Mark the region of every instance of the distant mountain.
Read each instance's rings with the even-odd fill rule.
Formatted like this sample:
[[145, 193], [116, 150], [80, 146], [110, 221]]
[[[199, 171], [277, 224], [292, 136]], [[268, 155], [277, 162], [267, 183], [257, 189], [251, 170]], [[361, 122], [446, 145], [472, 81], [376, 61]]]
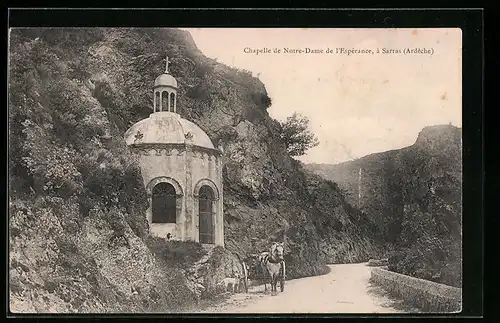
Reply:
[[345, 193], [347, 201], [356, 206], [365, 214], [376, 227], [380, 239], [397, 251], [399, 260], [392, 265], [395, 270], [409, 274], [453, 285], [459, 285], [461, 281], [461, 242], [462, 204], [461, 200], [462, 176], [462, 158], [461, 129], [450, 125], [438, 125], [424, 128], [413, 145], [402, 149], [372, 154], [359, 159], [334, 165], [324, 164], [308, 164], [306, 168], [329, 180], [335, 181]]

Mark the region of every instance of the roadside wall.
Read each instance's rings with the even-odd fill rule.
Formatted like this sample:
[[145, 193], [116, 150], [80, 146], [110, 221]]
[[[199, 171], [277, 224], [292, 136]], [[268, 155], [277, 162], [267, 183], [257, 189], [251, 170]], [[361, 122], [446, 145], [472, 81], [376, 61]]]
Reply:
[[461, 312], [461, 306], [462, 292], [461, 288], [457, 288], [437, 283], [400, 274], [379, 268], [371, 268], [371, 279], [373, 283], [382, 287], [390, 293], [401, 298], [408, 303], [421, 309], [427, 312]]

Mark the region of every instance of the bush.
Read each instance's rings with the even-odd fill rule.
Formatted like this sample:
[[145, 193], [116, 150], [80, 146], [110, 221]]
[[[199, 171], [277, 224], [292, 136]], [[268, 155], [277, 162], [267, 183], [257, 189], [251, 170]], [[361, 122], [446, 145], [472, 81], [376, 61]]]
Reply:
[[149, 249], [163, 262], [170, 266], [180, 267], [186, 269], [203, 256], [206, 252], [200, 243], [192, 241], [168, 241], [163, 238], [150, 236], [146, 239], [146, 243]]
[[254, 103], [258, 106], [266, 109], [270, 107], [272, 104], [272, 99], [266, 94], [268, 93], [260, 92], [256, 92], [252, 93], [252, 99]]
[[[102, 104], [93, 98], [87, 88], [72, 78], [86, 79], [91, 71], [88, 56], [76, 54], [93, 43], [101, 40], [105, 33], [100, 29], [65, 30], [56, 28], [35, 32], [17, 30], [11, 40], [12, 47], [10, 64], [11, 80], [9, 87], [10, 156], [10, 182], [17, 195], [28, 195], [30, 199], [40, 197], [46, 201], [63, 198], [49, 206], [55, 210], [72, 199], [77, 202], [79, 216], [88, 216], [91, 208], [103, 208], [105, 212], [113, 209], [126, 220], [138, 236], [144, 236], [147, 231], [147, 222], [144, 215], [147, 205], [147, 199], [139, 167], [122, 140], [109, 140], [102, 142], [100, 138], [116, 129], [115, 120], [109, 119], [117, 114], [107, 113], [106, 108], [113, 108], [111, 112], [123, 110], [114, 87], [104, 82], [98, 83], [98, 96]], [[68, 226], [72, 231], [75, 225]], [[123, 227], [116, 232], [123, 232]]]
[[206, 75], [213, 72], [214, 68], [211, 65], [207, 64], [201, 64], [197, 66], [195, 70], [195, 75], [200, 78], [202, 78]]
[[196, 295], [188, 288], [186, 286], [186, 279], [182, 272], [178, 270], [173, 270], [169, 272], [167, 279], [168, 289], [171, 295], [169, 298], [169, 306], [171, 310], [178, 310], [183, 308], [192, 303], [196, 299]]
[[290, 156], [302, 156], [309, 149], [318, 145], [319, 143], [316, 137], [309, 129], [309, 119], [295, 112], [292, 116], [287, 118], [285, 122], [280, 123], [281, 127], [281, 132], [280, 137], [284, 142]]
[[230, 126], [231, 125], [226, 125], [219, 130], [214, 139], [216, 143], [220, 140], [224, 142], [229, 142], [233, 141], [237, 138], [238, 134], [234, 127]]
[[[389, 260], [389, 269], [399, 273], [457, 287], [461, 286], [462, 275], [461, 270], [461, 256], [460, 213], [453, 214], [450, 210], [449, 205], [440, 197], [436, 194], [432, 194], [428, 187], [434, 182], [433, 186], [440, 178], [429, 177], [428, 171], [419, 170], [416, 176], [408, 179], [405, 195], [413, 197], [413, 203], [406, 203], [400, 224], [401, 232], [394, 244], [398, 253], [393, 253]], [[429, 159], [425, 164], [432, 164], [433, 157]], [[433, 176], [439, 171], [433, 171]], [[412, 158], [410, 162], [416, 162]]]
[[[102, 28], [51, 28], [49, 29], [45, 29], [37, 35], [40, 37], [50, 45], [72, 50], [79, 48], [83, 46], [88, 46], [96, 42], [103, 40], [105, 32]], [[32, 31], [27, 30], [28, 33]]]
[[[462, 283], [462, 273], [461, 262], [451, 258], [454, 251], [450, 245], [448, 250], [442, 250], [434, 246], [428, 246], [416, 245], [416, 246], [395, 252], [391, 254], [388, 260], [388, 269], [394, 272], [456, 287], [461, 287]], [[443, 253], [444, 257], [440, 259], [436, 257], [436, 253]]]
[[208, 99], [210, 95], [207, 89], [201, 84], [191, 87], [187, 90], [186, 96], [192, 99], [203, 101]]

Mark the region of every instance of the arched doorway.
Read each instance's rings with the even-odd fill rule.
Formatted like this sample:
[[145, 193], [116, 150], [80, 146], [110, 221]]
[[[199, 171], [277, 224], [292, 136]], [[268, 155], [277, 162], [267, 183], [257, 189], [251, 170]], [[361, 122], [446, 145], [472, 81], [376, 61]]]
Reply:
[[165, 182], [161, 182], [154, 186], [152, 193], [152, 223], [176, 223], [176, 192], [174, 187], [170, 184]]
[[203, 185], [200, 189], [199, 194], [199, 237], [200, 243], [209, 244], [214, 244], [214, 220], [213, 222], [214, 214], [213, 209], [214, 193], [211, 187], [207, 185]]

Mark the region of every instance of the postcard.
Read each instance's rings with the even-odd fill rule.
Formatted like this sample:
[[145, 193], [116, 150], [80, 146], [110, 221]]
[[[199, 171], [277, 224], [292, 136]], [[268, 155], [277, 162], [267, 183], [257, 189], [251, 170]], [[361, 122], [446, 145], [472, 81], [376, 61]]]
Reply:
[[9, 292], [11, 313], [321, 313], [336, 314], [457, 313], [462, 308], [462, 30], [455, 28], [81, 28], [10, 28], [9, 37]]

